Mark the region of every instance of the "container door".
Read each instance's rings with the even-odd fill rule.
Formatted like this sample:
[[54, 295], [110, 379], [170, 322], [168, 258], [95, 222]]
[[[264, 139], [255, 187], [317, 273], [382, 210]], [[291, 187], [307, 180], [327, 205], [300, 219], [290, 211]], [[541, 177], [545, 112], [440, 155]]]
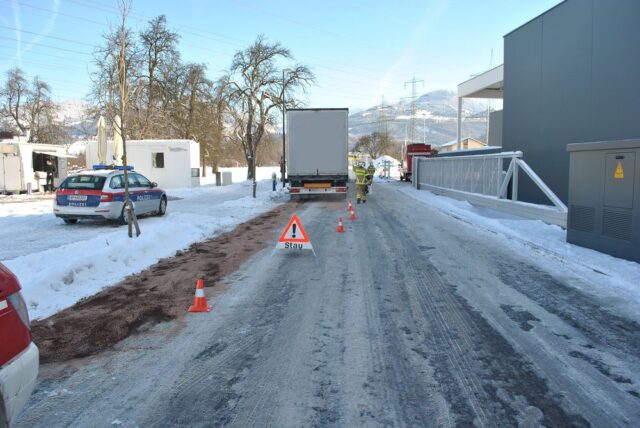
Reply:
[[606, 155], [605, 186], [605, 192], [604, 205], [610, 207], [628, 209], [633, 209], [633, 204], [635, 173], [635, 153], [630, 152], [624, 153], [611, 153]]
[[614, 153], [606, 154], [604, 201], [602, 224], [602, 231], [603, 235], [608, 237], [627, 241], [631, 241], [633, 232], [632, 221], [633, 215], [635, 171], [635, 153], [631, 152], [626, 152], [622, 153]]

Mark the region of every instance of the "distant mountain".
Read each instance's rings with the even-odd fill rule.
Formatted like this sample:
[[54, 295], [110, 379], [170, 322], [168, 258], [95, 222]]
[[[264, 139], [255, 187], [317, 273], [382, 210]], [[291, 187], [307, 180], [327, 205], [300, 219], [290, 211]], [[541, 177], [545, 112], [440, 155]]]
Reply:
[[[437, 90], [419, 96], [416, 100], [415, 123], [415, 142], [422, 142], [426, 131], [426, 143], [435, 145], [444, 144], [456, 138], [457, 130], [457, 96], [455, 92], [444, 90]], [[350, 114], [349, 122], [350, 130], [350, 144], [353, 145], [359, 136], [383, 129], [385, 124], [391, 135], [399, 142], [404, 142], [405, 136], [410, 141], [411, 105], [409, 101], [404, 100], [394, 104], [385, 104], [384, 109], [379, 105]], [[485, 142], [486, 136], [486, 102], [469, 99], [465, 99], [463, 107], [464, 120], [463, 125], [463, 137], [471, 137]]]
[[86, 116], [86, 112], [89, 106], [89, 104], [81, 100], [73, 99], [68, 99], [57, 104], [58, 108], [58, 120], [62, 121], [70, 130], [72, 137], [83, 138], [87, 135], [91, 135], [95, 134], [96, 124], [94, 120]]

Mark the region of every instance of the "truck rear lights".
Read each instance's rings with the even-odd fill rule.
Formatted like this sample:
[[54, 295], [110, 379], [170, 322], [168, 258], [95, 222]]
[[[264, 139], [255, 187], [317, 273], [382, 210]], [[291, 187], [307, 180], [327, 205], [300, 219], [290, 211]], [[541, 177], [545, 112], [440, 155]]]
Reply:
[[26, 304], [22, 296], [21, 292], [17, 292], [8, 296], [7, 299], [18, 315], [21, 320], [28, 329], [30, 328], [30, 324], [28, 312]]
[[290, 188], [290, 193], [300, 193], [300, 189], [298, 188]]
[[345, 193], [347, 192], [347, 188], [344, 188], [340, 187], [335, 190], [339, 193]]

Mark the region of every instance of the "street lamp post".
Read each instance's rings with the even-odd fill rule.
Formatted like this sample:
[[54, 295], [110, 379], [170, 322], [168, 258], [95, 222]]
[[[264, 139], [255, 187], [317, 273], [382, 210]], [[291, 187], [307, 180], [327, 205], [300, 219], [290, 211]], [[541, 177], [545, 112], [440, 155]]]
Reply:
[[286, 114], [285, 91], [285, 73], [288, 73], [292, 70], [288, 69], [282, 69], [282, 91], [281, 95], [282, 105], [282, 151], [281, 172], [282, 188], [286, 187], [285, 186], [286, 162], [285, 134], [285, 118]]

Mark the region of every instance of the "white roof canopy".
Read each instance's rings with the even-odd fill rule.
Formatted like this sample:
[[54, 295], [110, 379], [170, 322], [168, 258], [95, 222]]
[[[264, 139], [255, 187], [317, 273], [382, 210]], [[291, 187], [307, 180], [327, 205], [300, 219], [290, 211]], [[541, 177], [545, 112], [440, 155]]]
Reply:
[[495, 99], [503, 99], [504, 87], [504, 64], [498, 66], [473, 77], [466, 81], [458, 84], [458, 108], [457, 131], [457, 149], [461, 150], [462, 105], [463, 99], [468, 98]]
[[458, 85], [458, 98], [464, 98], [503, 99], [504, 73], [504, 65], [502, 64], [496, 67], [478, 75]]

